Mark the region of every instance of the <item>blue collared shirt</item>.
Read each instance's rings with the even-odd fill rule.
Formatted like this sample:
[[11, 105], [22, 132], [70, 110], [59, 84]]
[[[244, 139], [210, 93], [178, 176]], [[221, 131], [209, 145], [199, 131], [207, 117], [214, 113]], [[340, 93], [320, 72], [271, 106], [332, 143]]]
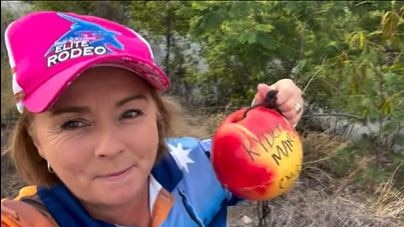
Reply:
[[[155, 202], [160, 189], [169, 193], [173, 200], [164, 219], [159, 226], [166, 227], [179, 226], [190, 227], [198, 227], [207, 226], [221, 227], [227, 225], [227, 206], [236, 204], [239, 200], [223, 187], [217, 179], [210, 160], [210, 156], [211, 140], [200, 140], [189, 137], [167, 139], [167, 145], [169, 152], [159, 163], [155, 165], [152, 171], [150, 193], [150, 206], [152, 209]], [[114, 225], [93, 219], [84, 209], [64, 185], [59, 185], [49, 188], [38, 188], [38, 195], [60, 226], [94, 226], [113, 227]]]

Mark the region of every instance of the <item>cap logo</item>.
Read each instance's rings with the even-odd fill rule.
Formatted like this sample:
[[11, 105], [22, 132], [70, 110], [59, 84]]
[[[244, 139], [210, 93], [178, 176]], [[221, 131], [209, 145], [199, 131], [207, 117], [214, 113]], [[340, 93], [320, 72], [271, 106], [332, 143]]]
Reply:
[[68, 60], [84, 56], [99, 55], [103, 55], [113, 51], [111, 47], [118, 49], [123, 50], [124, 46], [117, 40], [116, 35], [119, 35], [120, 33], [108, 30], [97, 24], [82, 20], [63, 13], [56, 13], [61, 17], [70, 21], [73, 23], [69, 30], [63, 35], [49, 48], [44, 57], [47, 59], [47, 67], [50, 67], [58, 63]]

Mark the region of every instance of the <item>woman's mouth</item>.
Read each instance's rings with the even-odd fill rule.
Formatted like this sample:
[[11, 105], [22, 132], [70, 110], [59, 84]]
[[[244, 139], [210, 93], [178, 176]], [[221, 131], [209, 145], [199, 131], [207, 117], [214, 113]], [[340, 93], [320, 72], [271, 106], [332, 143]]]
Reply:
[[121, 179], [129, 175], [132, 170], [134, 166], [131, 166], [122, 170], [117, 171], [98, 176], [96, 178], [105, 180], [116, 181]]

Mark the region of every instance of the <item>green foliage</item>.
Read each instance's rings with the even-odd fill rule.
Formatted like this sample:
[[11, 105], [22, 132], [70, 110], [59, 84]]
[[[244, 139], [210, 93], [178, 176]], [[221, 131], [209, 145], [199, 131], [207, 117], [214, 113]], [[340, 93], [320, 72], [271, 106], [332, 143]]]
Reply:
[[[390, 176], [388, 172], [376, 166], [368, 166], [367, 168], [363, 168], [356, 176], [355, 174], [355, 179], [356, 183], [365, 187], [371, 187], [375, 185], [377, 185], [388, 180]], [[368, 188], [371, 189], [373, 188]]]
[[[207, 104], [212, 104], [211, 100], [217, 104], [226, 104], [230, 102], [235, 105], [245, 105], [251, 100], [258, 82], [272, 83], [282, 77], [286, 77], [298, 55], [298, 45], [297, 22], [288, 17], [286, 10], [279, 7], [279, 2], [211, 2], [193, 2], [190, 8], [184, 8], [178, 12], [190, 18], [190, 35], [194, 41], [201, 43], [202, 47], [202, 55], [209, 65], [209, 71], [205, 73], [189, 75], [187, 80], [195, 82], [200, 86], [204, 96], [211, 94], [219, 98], [207, 100]], [[286, 41], [289, 45], [281, 45]]]
[[128, 8], [126, 1], [27, 1], [33, 8], [35, 10], [49, 10], [65, 12], [74, 12], [80, 14], [86, 14], [98, 16], [106, 18], [112, 20], [118, 21], [124, 24], [126, 24], [129, 19], [128, 12], [127, 8]]
[[47, 11], [50, 10], [59, 11], [74, 12], [84, 14], [90, 12], [94, 10], [94, 4], [90, 1], [38, 1], [28, 1], [29, 4], [31, 4], [34, 10], [43, 10]]
[[190, 5], [188, 2], [169, 1], [133, 1], [129, 6], [131, 19], [132, 19], [130, 24], [136, 31], [145, 31], [141, 33], [146, 37], [146, 39], [155, 44], [163, 44], [165, 53], [164, 59], [161, 65], [164, 67], [165, 71], [169, 76], [171, 80], [171, 94], [187, 97], [190, 92], [190, 86], [184, 79], [185, 76], [191, 69], [190, 65], [195, 64], [193, 56], [184, 52], [190, 48], [190, 43], [184, 38], [187, 36], [188, 28], [188, 18], [178, 13], [179, 10]]
[[330, 172], [334, 173], [337, 177], [341, 177], [349, 175], [350, 171], [351, 173], [354, 167], [355, 168], [351, 163], [355, 163], [355, 159], [354, 150], [348, 147], [337, 151], [333, 157], [331, 159], [329, 163], [330, 167]]
[[[380, 145], [375, 145], [375, 141], [369, 140], [369, 138], [363, 138], [363, 139], [350, 145], [347, 149], [355, 156], [350, 165], [351, 166], [351, 170], [341, 177], [351, 176], [356, 185], [367, 189], [374, 190], [376, 186], [383, 182], [395, 180], [394, 183], [396, 188], [402, 188], [404, 185], [404, 167], [404, 159], [402, 154], [397, 154], [392, 152], [388, 152], [385, 147]], [[342, 160], [335, 159], [330, 160], [335, 166]]]
[[182, 16], [178, 14], [178, 10], [182, 8], [187, 7], [190, 3], [186, 2], [182, 2], [174, 1], [170, 2], [166, 1], [132, 1], [129, 6], [131, 19], [131, 25], [135, 30], [139, 30], [146, 31], [150, 34], [148, 38], [156, 40], [162, 36], [165, 36], [167, 32], [177, 33], [181, 35], [185, 36], [188, 30], [187, 18]]
[[[358, 116], [365, 125], [377, 124], [378, 129], [373, 131], [370, 138], [377, 140], [397, 141], [399, 129], [403, 127], [404, 117], [403, 109], [404, 77], [404, 4], [400, 1], [302, 1], [295, 2], [285, 1], [170, 1], [134, 1], [130, 2], [110, 1], [33, 1], [28, 3], [36, 10], [50, 10], [71, 11], [102, 16], [130, 26], [150, 40], [153, 47], [164, 46], [162, 65], [171, 78], [173, 84], [171, 94], [183, 97], [197, 97], [188, 100], [200, 105], [231, 106], [249, 105], [257, 84], [262, 82], [270, 84], [282, 78], [291, 78], [304, 89], [306, 101], [330, 111], [344, 112]], [[206, 70], [200, 70], [200, 62], [208, 64]], [[191, 44], [198, 44], [200, 48], [191, 48]]]
[[395, 181], [395, 184], [396, 188], [400, 188], [404, 189], [404, 159], [402, 155], [392, 153], [394, 154], [390, 154], [392, 161], [393, 162], [389, 165], [387, 165], [388, 167], [388, 171], [393, 173], [394, 174], [390, 174], [394, 177]]
[[[324, 60], [323, 64], [315, 67], [318, 73], [316, 81], [328, 86], [320, 86], [318, 92], [325, 92], [329, 98], [322, 100], [325, 105], [342, 112], [354, 113], [363, 118], [365, 122], [377, 123], [379, 129], [371, 133], [379, 141], [387, 134], [393, 134], [399, 130], [404, 119], [402, 111], [404, 104], [402, 100], [404, 89], [404, 55], [404, 36], [403, 29], [404, 25], [403, 6], [392, 2], [385, 2], [381, 4], [371, 4], [367, 6], [368, 13], [364, 16], [359, 17], [354, 14], [347, 23], [356, 24], [353, 30], [345, 31], [344, 36], [329, 43], [337, 49], [334, 55]], [[362, 7], [353, 3], [349, 5], [350, 13], [361, 12]], [[318, 93], [312, 89], [309, 89], [311, 94]], [[328, 87], [328, 89], [321, 89], [321, 87]], [[364, 22], [371, 21], [370, 25]], [[383, 7], [386, 11], [379, 9]]]

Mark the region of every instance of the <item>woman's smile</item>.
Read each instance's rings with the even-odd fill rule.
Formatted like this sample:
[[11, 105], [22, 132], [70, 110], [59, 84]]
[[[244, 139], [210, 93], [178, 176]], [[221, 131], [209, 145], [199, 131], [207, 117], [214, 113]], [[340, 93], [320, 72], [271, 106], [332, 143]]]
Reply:
[[99, 176], [96, 176], [96, 179], [104, 180], [109, 181], [118, 181], [130, 175], [133, 170], [134, 166], [133, 164], [131, 167], [125, 168], [121, 170], [115, 171], [111, 171], [111, 173], [103, 174]]

